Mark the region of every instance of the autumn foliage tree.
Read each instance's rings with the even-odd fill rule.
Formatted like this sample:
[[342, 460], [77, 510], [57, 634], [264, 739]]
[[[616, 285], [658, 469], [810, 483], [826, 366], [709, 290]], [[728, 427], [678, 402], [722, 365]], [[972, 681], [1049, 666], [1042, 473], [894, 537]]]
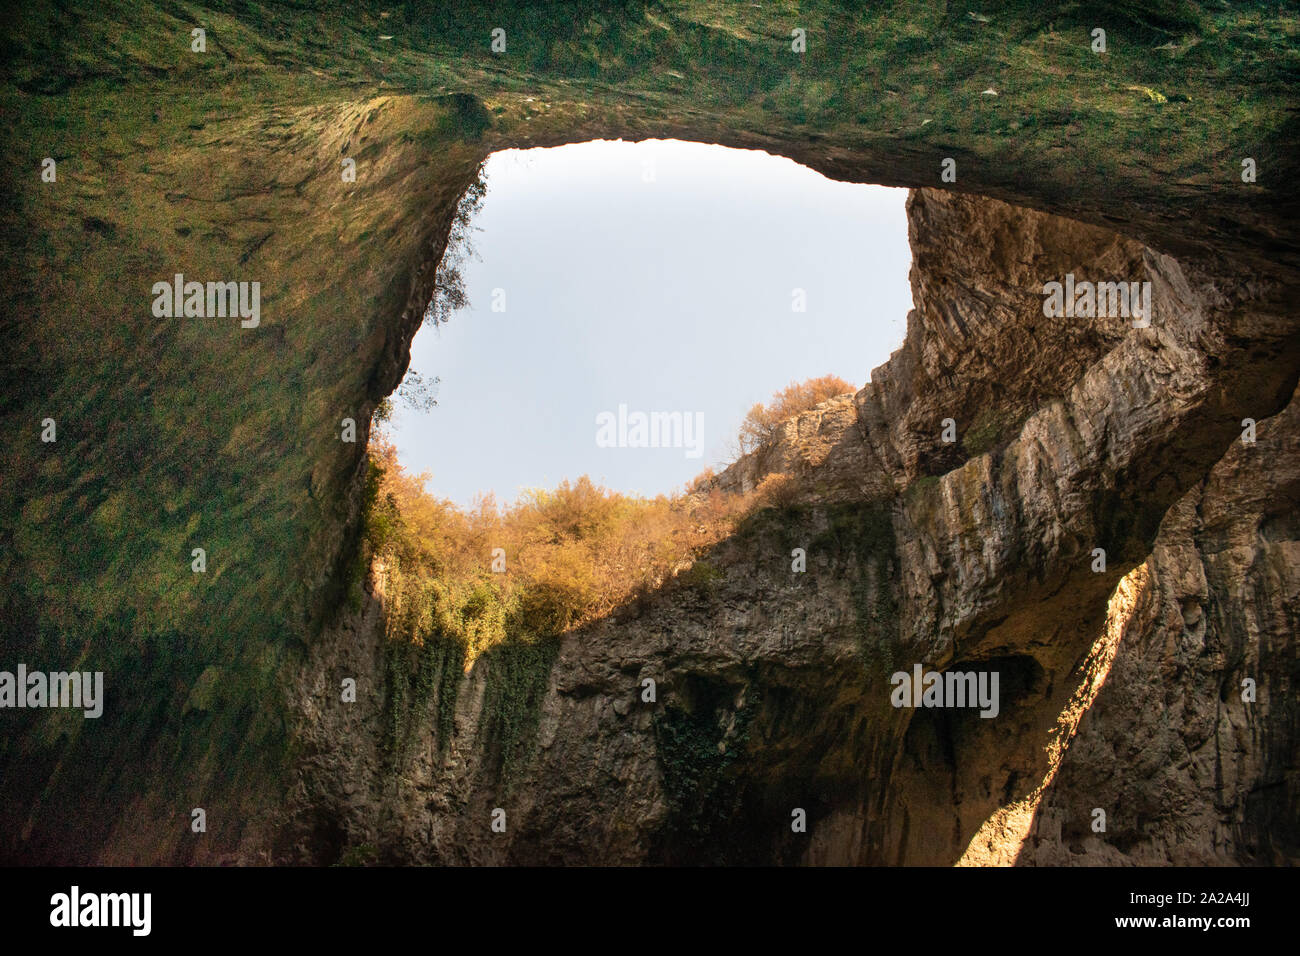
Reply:
[[[429, 638], [455, 641], [462, 649], [461, 659], [467, 668], [478, 655], [503, 642], [528, 643], [562, 634], [611, 614], [615, 609], [677, 580], [691, 583], [706, 573], [691, 570], [755, 508], [790, 508], [798, 498], [794, 482], [787, 475], [769, 475], [754, 493], [722, 494], [702, 475], [691, 494], [645, 498], [605, 489], [584, 476], [551, 489], [525, 490], [513, 504], [499, 505], [489, 494], [466, 510], [425, 490], [429, 475], [406, 473], [381, 425], [371, 433], [361, 566], [374, 569], [384, 595], [389, 637], [421, 646]], [[827, 376], [787, 387], [749, 412], [742, 438], [754, 447], [770, 439], [780, 422], [835, 395], [852, 391], [852, 386], [837, 377]]]
[[751, 408], [742, 423], [738, 438], [739, 452], [744, 454], [763, 446], [773, 440], [782, 424], [789, 419], [833, 397], [855, 391], [854, 386], [834, 374], [810, 379], [801, 383], [793, 382], [787, 387], [776, 392], [769, 404], [757, 403]]
[[[390, 637], [418, 644], [432, 636], [453, 639], [463, 647], [466, 665], [487, 649], [508, 640], [527, 641], [558, 635], [606, 615], [628, 601], [661, 587], [728, 534], [754, 503], [749, 497], [714, 494], [646, 498], [622, 494], [599, 486], [585, 476], [551, 489], [526, 490], [512, 505], [501, 506], [489, 496], [480, 498], [472, 509], [464, 509], [425, 490], [428, 474], [410, 474], [401, 467], [395, 448], [380, 429], [370, 439], [370, 483], [366, 504], [363, 565], [374, 566], [382, 577]], [[497, 553], [504, 559], [504, 569], [493, 565]]]

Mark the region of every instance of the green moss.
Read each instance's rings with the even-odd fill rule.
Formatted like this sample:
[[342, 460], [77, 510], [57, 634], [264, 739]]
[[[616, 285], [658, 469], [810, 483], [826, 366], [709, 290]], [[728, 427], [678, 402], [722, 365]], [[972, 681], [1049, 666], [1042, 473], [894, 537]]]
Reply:
[[1027, 416], [1026, 414], [1017, 415], [1010, 411], [987, 408], [979, 413], [970, 427], [962, 437], [961, 444], [970, 457], [976, 457], [1003, 445], [1018, 434]]
[[437, 136], [444, 140], [478, 141], [492, 125], [492, 116], [479, 98], [467, 93], [454, 93], [436, 99], [446, 110], [435, 129]]
[[464, 674], [465, 647], [458, 642], [450, 641], [445, 643], [446, 652], [436, 672], [437, 688], [437, 708], [435, 714], [435, 727], [439, 754], [446, 752], [454, 732], [454, 721], [459, 690]]
[[487, 668], [485, 693], [481, 721], [481, 743], [495, 759], [499, 779], [509, 784], [512, 773], [524, 764], [533, 751], [540, 712], [560, 643], [556, 637], [532, 641], [514, 640], [494, 647], [484, 655]]
[[222, 676], [222, 669], [217, 666], [209, 666], [202, 673], [192, 688], [184, 706], [184, 713], [193, 710], [206, 711], [211, 710], [218, 697]]
[[381, 541], [387, 535], [387, 525], [391, 520], [390, 509], [380, 509], [378, 497], [383, 471], [370, 456], [366, 458], [366, 473], [363, 484], [360, 523], [362, 540], [366, 546], [355, 547], [348, 565], [344, 585], [348, 605], [354, 612], [360, 610], [364, 596], [365, 581], [369, 566], [370, 555], [374, 553], [376, 541]]
[[399, 773], [414, 741], [423, 730], [430, 703], [434, 704], [432, 728], [439, 753], [445, 753], [453, 735], [456, 702], [462, 680], [466, 648], [459, 640], [443, 635], [431, 635], [420, 646], [401, 640], [390, 640], [385, 647], [385, 677], [387, 692], [384, 751], [389, 761], [389, 773]]
[[[107, 673], [111, 706], [99, 722], [58, 747], [29, 732], [36, 715], [17, 717], [0, 756], [10, 806], [41, 806], [30, 843], [0, 833], [0, 856], [61, 844], [87, 858], [144, 790], [161, 795], [150, 819], [166, 821], [175, 801], [228, 805], [210, 816], [213, 843], [235, 846], [248, 810], [277, 801], [290, 748], [282, 677], [266, 673], [268, 660], [289, 676], [342, 586], [317, 591], [333, 566], [356, 461], [337, 443], [337, 419], [379, 396], [376, 316], [400, 315], [417, 265], [403, 239], [415, 222], [382, 191], [357, 204], [335, 202], [321, 142], [381, 153], [422, 219], [449, 214], [489, 148], [631, 132], [740, 143], [759, 133], [790, 153], [846, 156], [848, 177], [951, 147], [975, 173], [965, 188], [1021, 192], [1043, 205], [1112, 186], [1119, 198], [1177, 221], [1202, 210], [1207, 193], [1189, 181], [1218, 185], [1211, 214], [1228, 223], [1287, 201], [1299, 56], [1292, 5], [1105, 4], [1111, 51], [1100, 57], [1087, 49], [1088, 4], [1001, 3], [984, 24], [945, 4], [799, 4], [810, 50], [795, 56], [765, 7], [717, 2], [534, 4], [511, 7], [508, 54], [492, 55], [488, 36], [503, 14], [501, 5], [360, 2], [167, 4], [144, 0], [127, 4], [22, 4], [0, 36], [7, 72], [0, 103], [11, 133], [0, 144], [4, 169], [22, 171], [0, 195], [4, 288], [17, 290], [3, 320], [8, 351], [0, 428], [10, 437], [0, 489], [0, 628], [29, 660], [72, 661]], [[181, 267], [194, 277], [262, 278], [267, 314], [255, 340], [221, 323], [152, 320], [140, 278]], [[433, 129], [419, 163], [404, 161], [400, 133], [361, 142], [336, 122], [379, 95], [387, 98], [355, 127], [363, 136], [380, 109], [406, 116], [412, 138]], [[184, 707], [205, 669], [222, 668], [221, 692], [209, 710]], [[1243, 189], [1238, 162], [1248, 155], [1275, 173]], [[189, 52], [187, 18], [209, 27], [207, 54]], [[365, 562], [338, 567], [359, 607]], [[41, 446], [32, 425], [55, 412], [59, 444]], [[275, 208], [330, 210], [289, 223], [267, 221]], [[973, 430], [966, 447], [982, 451], [1008, 432]], [[46, 155], [59, 159], [57, 188], [35, 175]], [[190, 573], [189, 548], [208, 550], [209, 574]], [[454, 96], [439, 113], [414, 100]], [[930, 493], [924, 480], [907, 491], [909, 504]], [[293, 309], [271, 317], [276, 295]]]
[[335, 866], [344, 867], [363, 867], [376, 865], [379, 857], [378, 849], [373, 844], [359, 844], [346, 849]]
[[915, 507], [920, 505], [937, 492], [940, 482], [940, 476], [927, 475], [915, 479], [907, 488], [904, 495], [909, 507]]
[[851, 571], [851, 587], [855, 616], [853, 627], [858, 649], [865, 670], [871, 678], [886, 677], [894, 670], [895, 653], [899, 636], [898, 601], [897, 597], [899, 566], [893, 523], [893, 501], [833, 507], [829, 512], [828, 528], [814, 543], [814, 547], [828, 550], [846, 562]]
[[690, 707], [669, 705], [653, 717], [653, 727], [669, 815], [663, 838], [670, 844], [721, 847], [720, 837], [734, 828], [736, 812], [741, 798], [732, 769], [744, 759], [752, 721], [761, 703], [756, 691], [750, 690], [745, 705], [733, 712], [730, 687], [704, 687]]

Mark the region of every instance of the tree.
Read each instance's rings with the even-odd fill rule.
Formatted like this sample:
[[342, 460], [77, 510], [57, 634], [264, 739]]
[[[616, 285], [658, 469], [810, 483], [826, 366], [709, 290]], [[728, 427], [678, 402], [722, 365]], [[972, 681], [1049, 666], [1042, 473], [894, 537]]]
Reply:
[[837, 376], [827, 375], [800, 383], [792, 382], [789, 386], [776, 392], [769, 404], [757, 403], [750, 409], [742, 423], [738, 439], [740, 454], [745, 454], [771, 442], [784, 422], [833, 397], [855, 391], [854, 386]]
[[423, 318], [438, 326], [448, 321], [453, 313], [468, 306], [469, 302], [460, 268], [469, 258], [477, 258], [471, 239], [476, 228], [471, 221], [480, 212], [487, 189], [483, 166], [481, 164], [474, 180], [459, 200], [443, 255], [435, 275], [435, 288]]

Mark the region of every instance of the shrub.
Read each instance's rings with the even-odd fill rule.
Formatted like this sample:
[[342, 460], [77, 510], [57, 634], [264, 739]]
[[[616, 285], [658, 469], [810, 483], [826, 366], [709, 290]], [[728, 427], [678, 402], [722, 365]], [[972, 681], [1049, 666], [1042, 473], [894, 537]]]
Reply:
[[[416, 645], [430, 638], [453, 641], [465, 650], [464, 667], [496, 645], [549, 639], [597, 619], [661, 585], [677, 566], [692, 565], [703, 552], [730, 533], [756, 500], [755, 496], [731, 496], [715, 492], [695, 497], [633, 497], [601, 488], [585, 476], [549, 491], [531, 490], [506, 509], [487, 496], [466, 512], [424, 490], [426, 475], [409, 475], [397, 461], [395, 448], [378, 432], [372, 434], [362, 560], [382, 573], [390, 639]], [[492, 552], [499, 547], [506, 552], [506, 574], [492, 572]]]
[[478, 228], [471, 224], [481, 209], [487, 189], [483, 166], [480, 165], [473, 181], [459, 201], [451, 225], [446, 245], [436, 271], [433, 295], [425, 310], [423, 320], [432, 322], [435, 326], [445, 324], [456, 311], [466, 308], [470, 304], [461, 269], [467, 260], [478, 258], [472, 242], [472, 234]]
[[715, 470], [711, 467], [707, 467], [686, 484], [686, 492], [690, 494], [698, 493], [704, 490], [715, 476]]
[[[500, 645], [545, 641], [598, 619], [660, 587], [682, 567], [682, 583], [708, 593], [716, 586], [721, 573], [702, 559], [707, 550], [734, 531], [739, 522], [757, 508], [793, 508], [800, 492], [794, 479], [784, 474], [769, 474], [751, 495], [726, 494], [715, 488], [704, 491], [713, 472], [705, 470], [691, 485], [699, 493], [643, 498], [609, 491], [584, 476], [550, 490], [526, 491], [513, 505], [502, 507], [489, 495], [466, 511], [425, 491], [427, 474], [411, 475], [400, 466], [395, 449], [379, 428], [372, 430], [361, 562], [381, 573], [391, 641], [421, 646], [431, 639], [463, 649], [462, 664], [467, 670], [479, 656]], [[747, 419], [749, 442], [773, 433], [776, 423], [853, 387], [832, 375], [778, 391], [770, 406], [757, 406]], [[505, 550], [506, 574], [493, 572], [493, 551]]]
[[678, 581], [684, 586], [694, 589], [704, 595], [711, 595], [719, 586], [725, 575], [723, 571], [707, 561], [701, 560], [696, 562], [677, 576]]
[[791, 509], [797, 501], [799, 490], [797, 482], [789, 475], [782, 473], [773, 473], [764, 477], [756, 489], [755, 494], [756, 499], [763, 504], [783, 511]]

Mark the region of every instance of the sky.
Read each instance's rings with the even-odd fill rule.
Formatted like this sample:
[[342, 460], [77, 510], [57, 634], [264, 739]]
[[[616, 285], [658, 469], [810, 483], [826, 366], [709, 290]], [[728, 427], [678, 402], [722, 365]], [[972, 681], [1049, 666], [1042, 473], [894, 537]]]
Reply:
[[791, 382], [833, 373], [860, 387], [902, 342], [911, 301], [904, 189], [835, 182], [787, 159], [755, 151], [667, 140], [603, 141], [493, 154], [486, 163], [487, 192], [471, 238], [477, 257], [461, 267], [470, 304], [438, 328], [427, 322], [413, 339], [411, 367], [427, 380], [438, 377], [437, 406], [425, 412], [398, 406], [388, 430], [406, 470], [431, 473], [426, 489], [466, 507], [487, 491], [506, 504], [526, 488], [549, 488], [582, 475], [617, 491], [651, 496], [679, 490], [704, 468], [725, 466], [745, 412]]

